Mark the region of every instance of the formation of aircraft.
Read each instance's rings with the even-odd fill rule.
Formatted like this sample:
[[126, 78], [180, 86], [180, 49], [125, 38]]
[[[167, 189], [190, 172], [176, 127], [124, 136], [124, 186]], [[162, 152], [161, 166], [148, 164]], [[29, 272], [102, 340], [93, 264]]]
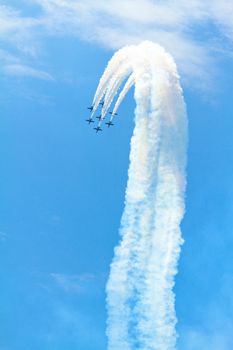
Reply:
[[[93, 116], [91, 115], [92, 116], [85, 120], [89, 125], [94, 122]], [[95, 127], [92, 129], [96, 130], [96, 133], [103, 131], [99, 124]], [[99, 116], [96, 116], [96, 119], [100, 120], [98, 121], [101, 122], [105, 119], [102, 115], [101, 113]], [[111, 120], [105, 123], [105, 124], [109, 127], [114, 125], [112, 121]], [[94, 107], [92, 104], [91, 106], [86, 108], [90, 110], [90, 112], [93, 112]], [[118, 115], [117, 113], [109, 112], [109, 113], [112, 117]], [[102, 101], [98, 104], [102, 107], [100, 108], [103, 109], [104, 103], [104, 101]]]

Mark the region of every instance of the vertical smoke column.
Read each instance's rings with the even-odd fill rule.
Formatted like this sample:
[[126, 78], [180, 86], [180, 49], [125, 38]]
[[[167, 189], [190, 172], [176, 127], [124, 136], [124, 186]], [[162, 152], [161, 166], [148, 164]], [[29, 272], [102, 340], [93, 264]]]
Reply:
[[130, 86], [135, 82], [135, 99], [136, 103], [135, 118], [135, 127], [131, 141], [130, 162], [125, 200], [125, 206], [120, 228], [121, 240], [115, 252], [107, 285], [107, 297], [108, 319], [107, 330], [109, 350], [175, 350], [176, 336], [175, 328], [176, 322], [173, 287], [182, 240], [180, 226], [184, 211], [185, 171], [186, 161], [187, 123], [184, 103], [175, 64], [172, 58], [158, 45], [147, 41], [137, 46], [131, 46], [117, 52], [106, 69], [101, 80], [94, 99], [95, 108], [100, 100], [105, 95], [105, 114], [122, 81], [130, 74], [134, 74], [126, 83], [115, 107], [117, 107]]

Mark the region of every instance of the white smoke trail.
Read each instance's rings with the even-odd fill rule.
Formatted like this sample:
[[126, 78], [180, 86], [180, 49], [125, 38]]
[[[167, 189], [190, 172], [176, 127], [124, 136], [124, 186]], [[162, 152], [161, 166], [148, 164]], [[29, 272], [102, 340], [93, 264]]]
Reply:
[[122, 66], [126, 60], [128, 53], [132, 52], [132, 46], [129, 46], [119, 50], [118, 51], [112, 58], [109, 62], [106, 68], [104, 73], [101, 78], [92, 103], [93, 107], [93, 114], [94, 114], [102, 97], [105, 95], [106, 91], [106, 87], [107, 87], [109, 91], [109, 82], [116, 73]]
[[133, 74], [131, 74], [126, 83], [124, 87], [119, 95], [118, 99], [117, 100], [113, 110], [111, 120], [110, 118], [111, 122], [120, 105], [126, 95], [135, 82], [135, 79]]
[[122, 82], [129, 73], [130, 71], [130, 65], [125, 63], [122, 63], [122, 67], [118, 70], [109, 82], [108, 86], [107, 87], [104, 101], [104, 105], [102, 111], [102, 117], [103, 119], [107, 111], [111, 104], [114, 97], [117, 93], [120, 86]]
[[135, 127], [131, 141], [130, 162], [125, 200], [125, 206], [121, 224], [121, 242], [115, 250], [115, 255], [111, 267], [107, 288], [108, 322], [107, 326], [108, 344], [108, 350], [174, 350], [176, 342], [175, 326], [176, 322], [173, 287], [182, 240], [180, 226], [184, 211], [185, 171], [186, 159], [187, 125], [185, 106], [175, 64], [172, 58], [158, 45], [147, 41], [137, 46], [128, 47], [117, 52], [114, 56], [115, 67], [111, 60], [97, 90], [96, 102], [109, 90], [105, 113], [120, 84], [127, 75], [131, 74], [115, 105], [115, 112], [133, 82], [135, 82], [135, 98], [136, 102], [135, 119]]

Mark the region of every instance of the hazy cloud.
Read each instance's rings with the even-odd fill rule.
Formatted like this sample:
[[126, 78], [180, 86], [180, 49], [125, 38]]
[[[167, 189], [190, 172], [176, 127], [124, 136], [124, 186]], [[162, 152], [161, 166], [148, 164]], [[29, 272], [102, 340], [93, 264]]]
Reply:
[[70, 275], [58, 273], [51, 273], [50, 275], [53, 281], [61, 288], [65, 291], [68, 292], [76, 292], [80, 293], [87, 292], [98, 292], [100, 287], [101, 279], [101, 278], [93, 274], [92, 274]]
[[[230, 329], [225, 329], [224, 327], [220, 328], [210, 331], [204, 331], [200, 329], [192, 329], [187, 330], [184, 341], [180, 349], [189, 350], [209, 349], [214, 350], [231, 350], [233, 345], [232, 338], [233, 326], [232, 324]], [[222, 319], [222, 320], [225, 325], [226, 320]]]
[[9, 48], [12, 45], [17, 49], [23, 52], [27, 55], [35, 56], [36, 54], [38, 44], [35, 38], [37, 32], [40, 25], [40, 20], [36, 18], [23, 16], [23, 13], [16, 9], [12, 7], [0, 4], [0, 41], [5, 42]]
[[3, 67], [3, 70], [6, 74], [16, 76], [23, 76], [36, 78], [44, 80], [49, 80], [51, 81], [55, 79], [48, 73], [44, 71], [38, 70], [29, 66], [20, 64], [8, 64]]
[[0, 232], [0, 242], [5, 242], [6, 241], [8, 237], [7, 233], [3, 232]]
[[44, 23], [49, 31], [59, 35], [64, 34], [76, 35], [85, 40], [93, 41], [112, 49], [116, 49], [126, 44], [137, 43], [148, 38], [162, 45], [173, 55], [178, 63], [180, 71], [187, 76], [193, 76], [203, 79], [207, 68], [213, 67], [211, 56], [221, 49], [221, 35], [233, 40], [233, 26], [232, 22], [233, 4], [226, 0], [219, 1], [215, 0], [208, 1], [194, 0], [161, 1], [141, 0], [136, 1], [130, 0], [102, 0], [98, 1], [92, 0], [81, 1], [65, 0], [39, 0], [33, 0], [43, 8]]
[[[54, 80], [52, 76], [48, 73], [35, 67], [38, 64], [34, 62], [39, 51], [39, 43], [40, 29], [42, 24], [40, 19], [35, 17], [28, 17], [23, 15], [23, 13], [9, 6], [3, 5], [0, 2], [0, 42], [4, 45], [0, 45], [5, 49], [0, 49], [0, 56], [1, 70], [6, 74], [14, 76], [23, 76], [47, 80]], [[32, 63], [24, 63], [29, 61]]]
[[220, 288], [215, 291], [214, 295], [210, 297], [204, 309], [201, 310], [199, 317], [198, 324], [194, 325], [195, 324], [188, 325], [181, 328], [179, 344], [179, 348], [182, 350], [198, 350], [202, 349], [221, 350], [231, 350], [233, 347], [233, 322], [232, 318], [233, 308], [233, 278], [232, 274], [227, 274], [227, 273], [222, 276]]
[[[121, 0], [117, 1], [111, 0], [76, 0], [27, 0], [25, 4], [37, 6], [36, 16], [24, 16], [22, 12], [11, 7], [0, 5], [0, 40], [13, 44], [20, 50], [28, 55], [36, 55], [39, 49], [39, 43], [42, 38], [49, 35], [62, 36], [72, 35], [88, 41], [93, 41], [110, 49], [116, 49], [124, 45], [138, 42], [146, 39], [154, 41], [165, 47], [176, 59], [179, 69], [183, 76], [196, 78], [203, 81], [208, 67], [208, 72], [215, 67], [213, 63], [216, 52], [221, 53], [231, 52], [232, 47], [228, 44], [233, 40], [233, 3], [226, 0], [208, 0], [204, 1], [198, 0], [157, 1], [149, 0]], [[227, 47], [222, 47], [222, 36], [229, 40]]]

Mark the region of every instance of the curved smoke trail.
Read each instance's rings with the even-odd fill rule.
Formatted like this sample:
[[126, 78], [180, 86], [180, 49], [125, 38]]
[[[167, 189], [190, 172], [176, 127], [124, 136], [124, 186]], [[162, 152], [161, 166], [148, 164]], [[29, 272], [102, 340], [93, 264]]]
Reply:
[[176, 339], [175, 325], [176, 321], [173, 287], [182, 240], [180, 229], [180, 223], [184, 213], [185, 170], [186, 162], [187, 127], [186, 111], [175, 63], [171, 57], [158, 45], [148, 41], [136, 46], [129, 46], [118, 51], [110, 61], [100, 81], [93, 103], [95, 110], [104, 95], [104, 104], [102, 116], [105, 115], [122, 82], [130, 75], [116, 103], [115, 112], [131, 85], [135, 84], [135, 99], [136, 103], [135, 118], [135, 127], [131, 141], [130, 162], [125, 200], [125, 206], [121, 224], [121, 241], [115, 252], [107, 285], [107, 297], [108, 319], [107, 330], [109, 350], [171, 350], [175, 349]]

